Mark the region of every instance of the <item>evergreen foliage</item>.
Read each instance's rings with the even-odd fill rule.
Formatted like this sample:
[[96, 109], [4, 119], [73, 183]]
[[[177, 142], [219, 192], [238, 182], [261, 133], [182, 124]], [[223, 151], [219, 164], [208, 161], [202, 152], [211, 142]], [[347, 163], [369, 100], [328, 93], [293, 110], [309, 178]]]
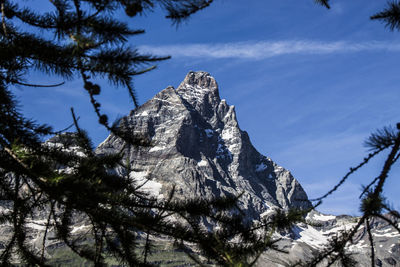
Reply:
[[324, 6], [329, 9], [330, 8], [329, 1], [330, 0], [315, 0], [315, 2], [323, 6]]
[[391, 29], [389, 30], [400, 30], [400, 2], [396, 0], [395, 1], [389, 2], [388, 1], [388, 6], [385, 10], [378, 13], [372, 16], [371, 15], [371, 19], [375, 19], [384, 21], [387, 24], [385, 25]]
[[[316, 266], [325, 260], [328, 267], [339, 260], [343, 266], [355, 266], [357, 264], [345, 250], [346, 245], [353, 243], [353, 239], [358, 230], [364, 225], [369, 238], [371, 266], [376, 266], [374, 238], [371, 228], [372, 222], [375, 217], [383, 220], [400, 233], [400, 229], [398, 226], [400, 216], [398, 212], [390, 208], [385, 199], [384, 194], [384, 185], [389, 176], [389, 172], [400, 156], [400, 123], [397, 123], [396, 128], [390, 127], [385, 127], [376, 131], [364, 143], [370, 152], [359, 165], [350, 169], [342, 179], [334, 187], [321, 197], [313, 200], [315, 203], [314, 208], [318, 207], [324, 199], [336, 191], [348, 178], [352, 174], [365, 165], [373, 158], [384, 151], [389, 149], [389, 152], [379, 175], [370, 182], [363, 190], [360, 196], [360, 211], [362, 214], [358, 220], [356, 225], [350, 230], [337, 235], [331, 241], [316, 257], [309, 262], [299, 264], [306, 266]], [[396, 0], [387, 3], [386, 9], [372, 16], [371, 20], [382, 20], [390, 30], [400, 30], [400, 3]], [[328, 0], [317, 0], [316, 2], [329, 8]]]
[[[211, 0], [161, 0], [157, 1], [145, 0], [92, 0], [50, 1], [54, 10], [41, 14], [21, 5], [17, 1], [1, 0], [2, 26], [0, 32], [0, 175], [0, 202], [11, 209], [0, 214], [0, 223], [7, 223], [12, 226], [13, 231], [0, 256], [0, 261], [4, 266], [11, 265], [16, 258], [28, 265], [46, 266], [49, 262], [46, 256], [47, 236], [52, 228], [58, 239], [65, 243], [74, 253], [98, 266], [106, 266], [105, 258], [111, 255], [124, 264], [131, 266], [151, 266], [147, 259], [153, 248], [153, 236], [165, 236], [175, 240], [175, 245], [187, 252], [194, 261], [200, 264], [205, 261], [190, 250], [190, 246], [197, 245], [204, 257], [222, 265], [245, 266], [254, 264], [259, 255], [268, 248], [274, 249], [276, 240], [272, 239], [272, 231], [277, 224], [274, 220], [266, 221], [255, 226], [247, 223], [236, 206], [237, 196], [215, 199], [190, 199], [183, 201], [174, 200], [174, 189], [167, 200], [160, 201], [140, 190], [141, 185], [129, 178], [130, 165], [123, 161], [124, 151], [113, 155], [97, 155], [87, 134], [79, 125], [73, 109], [71, 111], [76, 133], [54, 132], [51, 127], [38, 124], [21, 114], [11, 91], [17, 85], [38, 87], [57, 86], [63, 83], [51, 85], [31, 84], [25, 80], [30, 71], [38, 71], [67, 79], [80, 78], [100, 123], [115, 135], [123, 139], [127, 144], [147, 145], [148, 141], [143, 136], [134, 136], [131, 129], [118, 128], [118, 121], [111, 125], [96, 98], [101, 92], [100, 86], [92, 81], [96, 78], [102, 78], [127, 89], [136, 106], [137, 102], [132, 84], [132, 78], [153, 69], [152, 63], [169, 58], [143, 54], [124, 45], [129, 38], [145, 31], [132, 29], [112, 15], [122, 9], [131, 18], [160, 5], [167, 13], [166, 17], [177, 23], [211, 4]], [[37, 213], [47, 218], [40, 252], [27, 243], [27, 225], [37, 218]], [[86, 235], [74, 235], [72, 226], [79, 220], [91, 222]], [[201, 228], [199, 222], [205, 217], [219, 225], [221, 230], [211, 231]], [[118, 175], [112, 171], [115, 167], [124, 168], [126, 175]], [[142, 255], [137, 251], [140, 240], [146, 240]], [[52, 142], [42, 143], [44, 139], [53, 135]], [[289, 218], [284, 223], [293, 223]]]
[[[398, 123], [396, 130], [390, 127], [387, 127], [374, 133], [366, 140], [365, 145], [372, 151], [356, 168], [350, 168], [349, 172], [344, 176], [336, 186], [323, 196], [312, 201], [316, 201], [315, 208], [319, 206], [326, 197], [333, 193], [346, 181], [349, 176], [368, 163], [368, 161], [385, 150], [391, 150], [388, 154], [379, 176], [372, 180], [364, 189], [360, 197], [360, 211], [362, 214], [353, 228], [334, 237], [328, 245], [312, 260], [303, 265], [306, 266], [316, 266], [327, 259], [328, 266], [339, 260], [343, 266], [354, 266], [357, 264], [345, 250], [346, 245], [353, 243], [353, 239], [358, 230], [364, 225], [369, 237], [371, 252], [371, 266], [375, 266], [375, 258], [374, 239], [371, 230], [371, 221], [375, 218], [379, 218], [385, 221], [400, 233], [400, 229], [397, 225], [400, 216], [397, 211], [391, 209], [384, 199], [383, 192], [383, 187], [387, 179], [392, 166], [395, 164], [400, 156], [400, 123]], [[389, 213], [393, 219], [384, 215]]]
[[[101, 87], [93, 82], [94, 78], [102, 78], [127, 89], [135, 105], [138, 105], [132, 83], [134, 77], [156, 68], [151, 64], [169, 58], [143, 54], [124, 45], [130, 37], [144, 33], [144, 30], [133, 30], [111, 14], [123, 9], [128, 17], [135, 17], [158, 6], [166, 11], [166, 17], [177, 23], [210, 5], [213, 0], [51, 0], [54, 10], [41, 14], [20, 5], [18, 1], [0, 0], [2, 20], [0, 35], [0, 202], [10, 207], [9, 211], [0, 213], [0, 224], [8, 223], [14, 229], [0, 257], [0, 261], [3, 266], [11, 265], [16, 254], [27, 265], [47, 266], [48, 262], [45, 251], [47, 237], [50, 227], [55, 229], [57, 239], [61, 240], [78, 255], [93, 262], [95, 266], [106, 266], [105, 257], [110, 254], [128, 266], [151, 266], [147, 257], [152, 251], [152, 236], [167, 236], [174, 240], [176, 246], [183, 249], [199, 265], [206, 261], [190, 250], [189, 244], [195, 244], [204, 257], [224, 266], [251, 266], [266, 249], [278, 249], [271, 233], [277, 230], [290, 229], [295, 222], [301, 221], [306, 211], [278, 211], [274, 216], [255, 225], [248, 225], [236, 209], [237, 197], [210, 200], [198, 199], [175, 201], [173, 189], [168, 199], [161, 201], [142, 192], [140, 186], [125, 176], [118, 175], [110, 170], [117, 166], [124, 167], [129, 174], [129, 164], [123, 162], [123, 151], [115, 155], [95, 155], [89, 136], [79, 125], [73, 110], [72, 115], [76, 132], [72, 134], [54, 132], [51, 127], [38, 124], [22, 115], [11, 91], [17, 85], [38, 87], [59, 85], [32, 84], [26, 81], [27, 74], [34, 70], [68, 79], [80, 78], [99, 121], [106, 128], [129, 144], [144, 145], [148, 143], [144, 137], [131, 135], [132, 131], [118, 127], [118, 122], [111, 124], [96, 98], [101, 92]], [[392, 167], [400, 157], [400, 124], [396, 129], [386, 128], [373, 134], [365, 143], [372, 151], [359, 165], [351, 169], [331, 191], [316, 200], [315, 208], [347, 180], [349, 176], [385, 150], [390, 150], [380, 174], [368, 184], [360, 197], [362, 215], [354, 228], [333, 238], [329, 245], [320, 251], [315, 259], [302, 265], [314, 266], [326, 259], [330, 265], [339, 259], [344, 266], [353, 266], [354, 262], [344, 249], [361, 226], [365, 225], [370, 238], [371, 250], [371, 265], [375, 265], [373, 236], [370, 229], [371, 220], [375, 217], [385, 220], [400, 233], [397, 223], [384, 216], [383, 212], [388, 212], [395, 218], [400, 219], [400, 215], [386, 204], [382, 189]], [[27, 226], [38, 213], [46, 215], [45, 232], [42, 238], [42, 249], [37, 251], [27, 243]], [[383, 21], [392, 30], [400, 30], [399, 1], [389, 2], [387, 9], [371, 17]], [[72, 225], [79, 219], [88, 220], [91, 226], [87, 235], [77, 236], [72, 233]], [[208, 218], [220, 226], [219, 230], [211, 231], [201, 228], [198, 222], [203, 218]], [[41, 141], [53, 134], [63, 146], [56, 146]], [[137, 252], [139, 238], [145, 241], [143, 255]], [[328, 0], [315, 0], [329, 9]], [[171, 222], [171, 217], [180, 219]]]

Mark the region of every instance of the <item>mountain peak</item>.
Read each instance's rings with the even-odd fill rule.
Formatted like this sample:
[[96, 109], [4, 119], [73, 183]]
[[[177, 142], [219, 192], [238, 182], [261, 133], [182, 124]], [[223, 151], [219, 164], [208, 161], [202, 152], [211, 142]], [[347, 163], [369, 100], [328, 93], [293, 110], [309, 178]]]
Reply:
[[229, 106], [226, 101], [220, 99], [216, 81], [209, 73], [201, 71], [196, 72], [190, 71], [175, 91], [172, 87], [167, 87], [146, 103], [121, 120], [121, 127], [132, 128], [134, 132], [148, 137], [153, 145], [149, 147], [126, 147], [116, 136], [111, 136], [98, 147], [98, 153], [111, 153], [124, 150], [132, 163], [130, 176], [139, 181], [149, 180], [154, 187], [153, 193], [160, 198], [168, 195], [171, 188], [176, 188], [177, 198], [186, 198], [193, 195], [206, 198], [237, 195], [243, 192], [238, 204], [248, 216], [249, 220], [260, 218], [265, 212], [269, 212], [276, 208], [307, 208], [311, 207], [306, 194], [300, 185], [289, 172], [276, 164], [270, 159], [262, 155], [253, 147], [246, 132], [240, 129], [236, 118], [234, 106]]
[[198, 89], [211, 89], [213, 88], [218, 89], [218, 87], [215, 79], [208, 72], [202, 71], [189, 71], [181, 85], [183, 84], [188, 85], [194, 87]]
[[200, 71], [190, 71], [186, 76], [182, 83], [180, 84], [176, 90], [176, 93], [193, 108], [199, 112], [202, 116], [207, 117], [212, 117], [218, 109], [218, 107], [221, 101], [219, 94], [218, 86], [216, 80], [208, 72]]

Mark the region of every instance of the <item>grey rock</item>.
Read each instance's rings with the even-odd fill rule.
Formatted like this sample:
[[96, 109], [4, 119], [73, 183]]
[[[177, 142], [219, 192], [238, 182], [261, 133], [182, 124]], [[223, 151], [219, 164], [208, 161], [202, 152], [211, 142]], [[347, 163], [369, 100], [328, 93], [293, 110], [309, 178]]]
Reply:
[[[178, 88], [168, 87], [121, 120], [120, 127], [128, 129], [134, 133], [149, 138], [151, 142], [151, 147], [141, 147], [129, 146], [125, 147], [125, 155], [131, 161], [133, 173], [128, 174], [133, 178], [141, 181], [148, 179], [154, 194], [160, 197], [167, 196], [172, 187], [176, 187], [176, 198], [185, 198], [193, 196], [207, 198], [243, 194], [239, 201], [249, 220], [258, 220], [262, 214], [276, 208], [282, 209], [311, 207], [306, 194], [301, 186], [289, 171], [279, 166], [269, 158], [260, 154], [251, 144], [248, 134], [240, 129], [237, 119], [234, 106], [228, 105], [226, 101], [220, 99], [217, 82], [208, 72], [189, 72]], [[115, 136], [111, 135], [97, 148], [97, 153], [116, 153], [122, 149], [124, 142]]]
[[[208, 72], [189, 72], [182, 83], [175, 89], [170, 86], [120, 120], [119, 129], [150, 141], [150, 146], [138, 146], [128, 145], [121, 139], [111, 134], [96, 150], [99, 155], [124, 152], [124, 160], [130, 163], [130, 174], [123, 168], [109, 170], [124, 176], [129, 176], [133, 183], [142, 185], [141, 189], [160, 199], [167, 198], [171, 190], [176, 188], [174, 198], [183, 199], [195, 197], [210, 198], [242, 194], [238, 203], [249, 221], [256, 221], [269, 216], [277, 209], [301, 208], [306, 209], [311, 207], [305, 191], [289, 171], [278, 165], [268, 157], [260, 154], [253, 146], [247, 133], [239, 128], [234, 106], [220, 99], [217, 82]], [[276, 245], [290, 253], [284, 254], [271, 250], [264, 253], [257, 262], [257, 266], [287, 266], [313, 259], [319, 253], [322, 246], [341, 231], [350, 229], [356, 224], [357, 218], [345, 215], [340, 216], [326, 215], [312, 210], [305, 218], [306, 222], [295, 225], [290, 232], [276, 233], [281, 241]], [[376, 266], [398, 266], [400, 261], [400, 233], [381, 218], [371, 219], [371, 227], [374, 238]], [[353, 255], [359, 266], [370, 266], [370, 251], [368, 233], [363, 225], [354, 236], [354, 243], [345, 248]], [[44, 232], [43, 221], [46, 217], [46, 212], [37, 213], [27, 227], [29, 231], [30, 245], [40, 249]], [[63, 148], [68, 147], [68, 152], [74, 153], [81, 157], [85, 156], [75, 142], [74, 134], [68, 133], [47, 140], [47, 145]], [[54, 229], [49, 229], [46, 244], [48, 250], [62, 249], [65, 245], [55, 237]], [[0, 225], [0, 254], [12, 232], [11, 225]], [[76, 216], [73, 232], [78, 235], [88, 230], [87, 218]], [[0, 214], [6, 214], [13, 208], [9, 203], [3, 200], [0, 204]], [[398, 221], [394, 215], [384, 215], [393, 221]], [[69, 171], [65, 166], [59, 166], [60, 171]], [[328, 261], [324, 261], [318, 266], [326, 266]], [[332, 266], [341, 266], [339, 262]], [[211, 228], [216, 225], [206, 224]], [[159, 236], [159, 243], [164, 240]]]
[[[183, 199], [194, 197], [208, 198], [243, 194], [238, 202], [250, 222], [272, 214], [275, 209], [306, 208], [312, 207], [302, 187], [289, 171], [278, 165], [269, 158], [260, 154], [253, 146], [247, 133], [240, 129], [236, 116], [235, 107], [220, 99], [217, 82], [208, 72], [195, 72], [191, 71], [176, 89], [170, 86], [160, 92], [144, 104], [131, 112], [130, 115], [121, 119], [120, 128], [152, 141], [149, 147], [128, 146], [118, 137], [111, 135], [95, 150], [100, 154], [115, 153], [123, 150], [126, 158], [131, 164], [132, 173], [126, 174], [123, 169], [115, 170], [122, 175], [130, 175], [132, 182], [147, 183], [143, 188], [158, 198], [167, 197], [172, 187], [176, 188], [175, 197]], [[321, 247], [340, 231], [349, 229], [355, 225], [356, 218], [344, 215], [340, 216], [325, 215], [313, 210], [306, 217], [307, 224], [296, 225], [291, 232], [281, 235], [280, 247], [290, 253], [285, 254], [269, 251], [262, 255], [258, 262], [258, 266], [287, 266], [300, 261], [305, 262], [317, 255]], [[382, 266], [387, 266], [400, 258], [400, 253], [395, 249], [400, 235], [380, 218], [372, 222], [372, 231], [376, 236], [376, 254]], [[348, 248], [361, 267], [370, 265], [368, 238], [363, 227], [357, 232], [355, 243]], [[328, 265], [325, 260], [320, 266]], [[339, 262], [333, 266], [340, 266]]]

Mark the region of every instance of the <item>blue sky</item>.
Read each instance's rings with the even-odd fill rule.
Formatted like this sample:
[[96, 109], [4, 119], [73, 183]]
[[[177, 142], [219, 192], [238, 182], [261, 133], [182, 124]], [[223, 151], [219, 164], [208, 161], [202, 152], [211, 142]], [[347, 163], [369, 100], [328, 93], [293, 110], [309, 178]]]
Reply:
[[[327, 10], [310, 0], [229, 1], [217, 0], [211, 6], [177, 27], [163, 17], [163, 13], [158, 10], [133, 19], [124, 18], [132, 27], [145, 29], [147, 33], [129, 40], [129, 46], [160, 55], [171, 55], [172, 59], [158, 64], [158, 69], [136, 78], [135, 87], [141, 104], [169, 85], [177, 86], [189, 70], [202, 70], [210, 72], [216, 79], [220, 88], [220, 95], [231, 105], [235, 105], [240, 127], [248, 132], [254, 145], [260, 152], [291, 171], [303, 186], [311, 199], [320, 196], [332, 187], [347, 171], [349, 167], [357, 165], [367, 153], [363, 143], [370, 133], [383, 126], [394, 125], [400, 121], [399, 67], [400, 51], [400, 32], [389, 32], [382, 23], [368, 20], [370, 16], [384, 8], [385, 1], [355, 1], [340, 0], [332, 1], [332, 10]], [[99, 124], [89, 104], [89, 100], [79, 80], [73, 80], [58, 88], [20, 88], [15, 91], [25, 114], [60, 129], [72, 123], [69, 109], [72, 105], [80, 117], [81, 126], [87, 129], [96, 143], [100, 143], [108, 134]], [[350, 178], [341, 189], [325, 201], [320, 210], [327, 213], [358, 215], [360, 188], [379, 174], [385, 157], [378, 157], [365, 170]], [[101, 98], [103, 111], [111, 118], [128, 114], [133, 107], [124, 88], [114, 88], [104, 82]], [[400, 209], [400, 198], [398, 194], [400, 169], [397, 165], [393, 170], [385, 188], [388, 200], [395, 208]], [[32, 73], [29, 78], [31, 82], [60, 82], [59, 77], [46, 77], [38, 73]]]

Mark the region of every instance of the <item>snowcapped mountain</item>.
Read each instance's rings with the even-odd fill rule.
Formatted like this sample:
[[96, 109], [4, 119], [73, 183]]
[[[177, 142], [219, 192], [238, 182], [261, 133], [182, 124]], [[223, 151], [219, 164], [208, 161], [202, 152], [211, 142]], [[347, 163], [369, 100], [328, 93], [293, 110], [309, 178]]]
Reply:
[[[130, 173], [125, 173], [127, 168], [119, 168], [115, 171], [141, 184], [143, 190], [160, 199], [167, 198], [172, 188], [176, 188], [174, 197], [183, 199], [195, 196], [207, 198], [242, 194], [238, 203], [249, 221], [256, 221], [274, 212], [275, 209], [310, 208], [311, 205], [304, 190], [290, 172], [259, 153], [251, 144], [248, 134], [239, 127], [234, 106], [228, 105], [224, 99], [220, 99], [217, 82], [208, 72], [189, 72], [181, 84], [175, 89], [170, 86], [120, 120], [119, 127], [123, 130], [132, 132], [150, 141], [150, 146], [131, 146], [112, 134], [95, 150], [97, 154], [123, 153], [125, 159], [130, 165]], [[348, 230], [356, 224], [357, 217], [325, 215], [312, 210], [305, 219], [305, 223], [299, 223], [288, 233], [275, 233], [280, 240], [279, 246], [290, 253], [284, 254], [269, 250], [259, 258], [258, 266], [288, 266], [300, 261], [304, 262], [315, 256], [322, 246], [326, 244], [340, 232]], [[376, 257], [376, 266], [400, 266], [400, 233], [382, 219], [373, 219], [371, 226], [375, 241]], [[370, 248], [366, 227], [360, 227], [353, 244], [349, 244], [346, 248], [358, 262], [358, 266], [370, 266]], [[40, 250], [44, 229], [43, 222], [47, 216], [38, 214], [27, 226], [30, 230], [29, 236], [31, 244]], [[64, 246], [55, 236], [50, 228], [46, 241], [47, 251], [52, 255], [56, 255], [58, 250]], [[10, 237], [12, 230], [10, 225], [0, 225], [0, 253], [4, 248], [3, 241]], [[70, 134], [65, 134], [61, 137], [55, 137], [46, 142], [49, 146], [59, 146], [63, 143], [71, 141]], [[86, 220], [78, 218], [71, 234], [83, 233], [88, 230]], [[0, 213], [8, 213], [12, 207], [6, 203], [0, 203]], [[328, 265], [324, 261], [321, 266]], [[180, 263], [175, 266], [184, 266]]]
[[[289, 171], [278, 165], [269, 158], [260, 154], [251, 144], [248, 134], [239, 127], [235, 112], [235, 107], [220, 99], [217, 82], [209, 73], [200, 71], [196, 72], [191, 71], [176, 89], [170, 86], [160, 92], [121, 120], [120, 127], [144, 137], [151, 141], [151, 145], [147, 147], [124, 146], [124, 142], [112, 134], [96, 149], [98, 154], [125, 151], [125, 156], [131, 163], [132, 172], [127, 175], [138, 181], [144, 182], [143, 190], [150, 192], [159, 198], [167, 196], [172, 187], [176, 187], [176, 197], [183, 198], [194, 196], [213, 197], [242, 194], [238, 204], [244, 211], [249, 220], [257, 220], [271, 213], [274, 209], [305, 208], [312, 207], [302, 187]], [[356, 219], [350, 216], [340, 216], [324, 215], [316, 211], [308, 213], [305, 224], [299, 224], [292, 229], [292, 233], [279, 236], [282, 240], [279, 245], [290, 253], [286, 256], [272, 252], [264, 254], [259, 261], [259, 266], [285, 266], [312, 258], [318, 250], [339, 232], [348, 230], [355, 225]], [[373, 224], [373, 232], [376, 237], [376, 266], [400, 266], [400, 235], [396, 230], [381, 219], [377, 219]], [[365, 227], [361, 227], [357, 234], [356, 242], [347, 247], [361, 267], [370, 265], [370, 249]], [[119, 168], [121, 175], [124, 170]]]
[[[234, 106], [228, 105], [226, 101], [220, 99], [217, 82], [208, 72], [189, 72], [178, 88], [168, 87], [120, 121], [120, 127], [125, 127], [150, 140], [152, 144], [148, 147], [125, 147], [125, 154], [132, 164], [130, 176], [141, 181], [147, 181], [146, 187], [159, 197], [167, 196], [172, 187], [176, 187], [177, 197], [198, 196], [209, 198], [222, 196], [243, 194], [239, 201], [241, 206], [250, 220], [257, 220], [263, 215], [275, 208], [306, 208], [311, 206], [302, 187], [289, 171], [279, 166], [269, 158], [262, 155], [252, 146], [248, 134], [239, 128]], [[115, 153], [121, 150], [124, 144], [117, 136], [110, 135], [97, 149], [98, 153]]]
[[[175, 89], [170, 86], [160, 92], [150, 100], [133, 111], [121, 120], [120, 126], [125, 128], [149, 139], [152, 144], [148, 147], [123, 147], [124, 143], [112, 134], [98, 147], [97, 153], [113, 153], [123, 150], [130, 161], [132, 171], [129, 175], [134, 179], [145, 182], [144, 190], [151, 192], [159, 198], [167, 196], [172, 187], [176, 186], [176, 197], [184, 198], [193, 196], [212, 197], [243, 194], [239, 201], [249, 220], [257, 220], [261, 217], [266, 216], [276, 208], [307, 208], [311, 205], [304, 190], [290, 172], [259, 153], [251, 144], [248, 134], [240, 129], [235, 112], [235, 107], [228, 105], [224, 99], [220, 99], [217, 82], [208, 72], [189, 72], [181, 84]], [[305, 218], [308, 223], [295, 226], [291, 234], [282, 236], [281, 246], [290, 252], [286, 258], [282, 254], [266, 253], [259, 262], [260, 266], [273, 265], [282, 266], [310, 258], [331, 238], [340, 231], [348, 230], [355, 225], [355, 218], [348, 216], [336, 216], [326, 215], [313, 211]], [[377, 266], [392, 266], [400, 263], [400, 234], [383, 220], [376, 220], [373, 229], [377, 243]], [[347, 247], [363, 267], [369, 265], [369, 252], [368, 238], [365, 227], [361, 227], [357, 235], [357, 242]]]

